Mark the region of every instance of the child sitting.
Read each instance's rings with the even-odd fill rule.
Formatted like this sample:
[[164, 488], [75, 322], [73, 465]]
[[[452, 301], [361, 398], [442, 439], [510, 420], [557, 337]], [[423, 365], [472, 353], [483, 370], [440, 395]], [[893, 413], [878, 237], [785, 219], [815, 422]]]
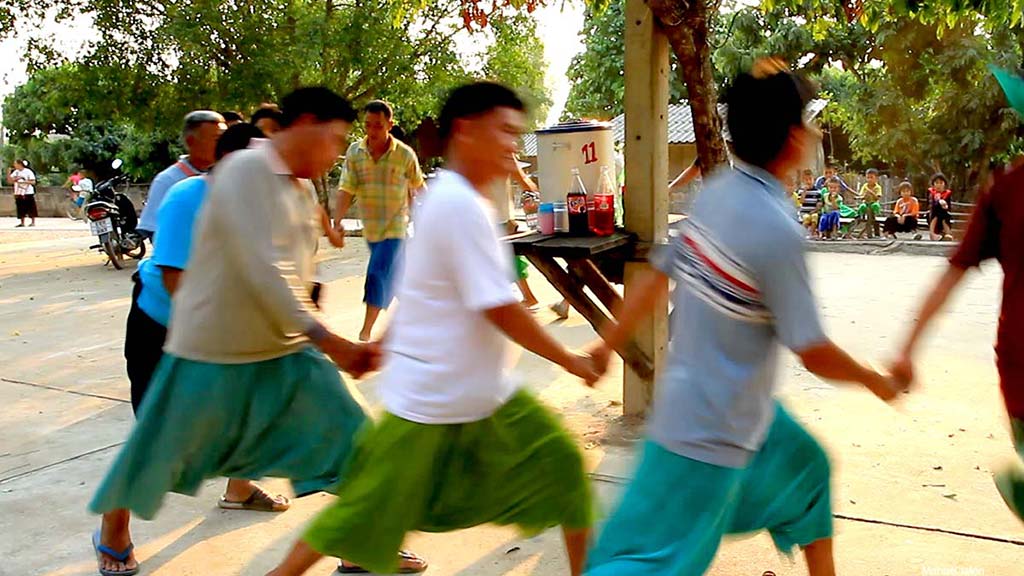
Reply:
[[868, 231], [869, 226], [871, 231], [870, 238], [876, 238], [880, 235], [877, 217], [881, 215], [882, 210], [879, 201], [883, 195], [883, 190], [878, 181], [879, 177], [878, 169], [870, 168], [865, 173], [867, 181], [860, 189], [857, 198], [860, 202], [857, 211], [857, 217], [863, 224], [859, 237], [863, 237], [864, 233]]
[[[914, 232], [918, 224], [918, 217], [920, 208], [918, 200], [913, 195], [913, 190], [910, 182], [904, 181], [898, 187], [900, 198], [896, 203], [893, 210], [893, 215], [886, 219], [884, 226], [886, 234], [892, 239], [896, 239], [896, 232]], [[918, 233], [914, 240], [918, 240], [922, 237]]]
[[827, 181], [827, 189], [822, 191], [823, 205], [823, 210], [819, 221], [819, 225], [818, 229], [821, 237], [825, 239], [832, 239], [838, 232], [840, 225], [840, 207], [842, 203], [841, 184], [838, 178], [834, 177]]

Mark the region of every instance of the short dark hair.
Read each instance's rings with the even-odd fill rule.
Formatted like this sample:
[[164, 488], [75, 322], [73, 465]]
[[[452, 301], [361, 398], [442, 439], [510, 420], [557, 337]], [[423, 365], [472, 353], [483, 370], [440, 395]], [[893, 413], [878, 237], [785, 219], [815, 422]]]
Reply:
[[264, 133], [250, 123], [240, 122], [230, 127], [220, 135], [215, 146], [215, 157], [218, 161], [228, 154], [232, 152], [244, 149], [248, 147], [252, 139], [265, 138]]
[[866, 170], [865, 174], [868, 175], [872, 175], [872, 174], [877, 176], [879, 175], [879, 171], [874, 168], [870, 168]]
[[947, 186], [949, 182], [945, 175], [940, 172], [933, 174], [930, 180], [930, 185], [934, 185], [937, 180], [942, 180]]
[[280, 108], [273, 104], [263, 104], [254, 112], [252, 114], [250, 118], [250, 123], [254, 125], [259, 121], [265, 119], [270, 119], [276, 122], [280, 125], [282, 124], [282, 114]]
[[752, 71], [739, 74], [732, 82], [727, 91], [727, 123], [732, 140], [734, 153], [740, 160], [755, 166], [764, 167], [777, 158], [784, 150], [792, 128], [804, 124], [803, 111], [815, 91], [813, 86], [804, 78], [789, 71], [778, 60], [758, 60]]
[[244, 116], [240, 112], [234, 111], [225, 111], [220, 113], [226, 122], [245, 122]]
[[906, 189], [913, 193], [913, 187], [911, 182], [905, 180], [900, 183], [897, 188], [897, 193], [901, 193], [905, 189]]
[[390, 120], [393, 116], [393, 110], [390, 104], [382, 100], [373, 100], [364, 107], [364, 113], [379, 113], [384, 115], [386, 119]]
[[442, 142], [446, 142], [450, 138], [454, 123], [458, 119], [468, 118], [481, 115], [497, 108], [509, 108], [523, 112], [527, 109], [525, 104], [514, 91], [507, 87], [498, 83], [486, 81], [480, 81], [458, 87], [451, 92], [445, 102], [440, 113], [438, 131]]
[[803, 170], [802, 173], [803, 176], [814, 176], [814, 171], [808, 168]]
[[324, 123], [337, 120], [352, 123], [356, 120], [356, 112], [348, 100], [329, 89], [324, 87], [302, 87], [288, 94], [281, 100], [281, 123], [282, 129], [290, 126], [299, 118], [304, 115], [312, 115], [317, 122]]

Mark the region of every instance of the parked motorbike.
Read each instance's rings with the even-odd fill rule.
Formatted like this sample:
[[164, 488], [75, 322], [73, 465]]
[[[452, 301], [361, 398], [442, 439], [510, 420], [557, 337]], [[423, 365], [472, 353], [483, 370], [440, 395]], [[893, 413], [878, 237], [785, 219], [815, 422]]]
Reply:
[[[89, 197], [85, 210], [92, 234], [98, 237], [99, 244], [89, 247], [104, 253], [114, 268], [119, 270], [123, 268], [125, 256], [140, 261], [147, 251], [143, 238], [136, 231], [138, 216], [133, 204], [117, 187], [127, 182], [127, 176], [123, 174], [116, 175], [97, 184]], [[110, 166], [117, 172], [122, 165], [122, 161], [116, 158]]]

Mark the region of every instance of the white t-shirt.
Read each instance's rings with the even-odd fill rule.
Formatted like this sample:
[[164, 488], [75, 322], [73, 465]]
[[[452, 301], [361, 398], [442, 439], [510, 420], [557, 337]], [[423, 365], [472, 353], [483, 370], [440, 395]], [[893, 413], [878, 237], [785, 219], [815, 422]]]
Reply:
[[518, 302], [512, 290], [512, 253], [497, 237], [494, 211], [487, 199], [476, 191], [463, 176], [444, 170], [431, 184], [418, 211], [416, 234], [406, 245], [404, 272], [397, 289], [398, 303], [386, 346], [387, 356], [379, 390], [387, 411], [407, 420], [427, 424], [467, 423], [487, 418], [508, 400], [517, 388], [505, 372], [509, 344], [505, 336], [484, 316], [483, 311]]
[[[12, 176], [15, 180], [14, 185], [14, 195], [34, 195], [34, 185], [28, 183], [27, 181], [35, 181], [36, 177], [33, 171], [28, 168], [22, 168], [24, 169], [12, 171]], [[25, 180], [21, 182], [16, 181], [19, 177]]]

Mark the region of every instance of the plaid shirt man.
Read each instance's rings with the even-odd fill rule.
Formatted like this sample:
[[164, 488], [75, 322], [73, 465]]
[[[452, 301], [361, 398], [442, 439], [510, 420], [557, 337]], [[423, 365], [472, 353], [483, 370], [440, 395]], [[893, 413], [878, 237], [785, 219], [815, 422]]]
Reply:
[[359, 204], [364, 228], [363, 233], [367, 242], [378, 242], [388, 239], [405, 239], [408, 222], [409, 191], [424, 186], [424, 179], [416, 154], [410, 147], [390, 136], [390, 148], [375, 162], [365, 139], [352, 144], [346, 154], [340, 188], [355, 197]]

